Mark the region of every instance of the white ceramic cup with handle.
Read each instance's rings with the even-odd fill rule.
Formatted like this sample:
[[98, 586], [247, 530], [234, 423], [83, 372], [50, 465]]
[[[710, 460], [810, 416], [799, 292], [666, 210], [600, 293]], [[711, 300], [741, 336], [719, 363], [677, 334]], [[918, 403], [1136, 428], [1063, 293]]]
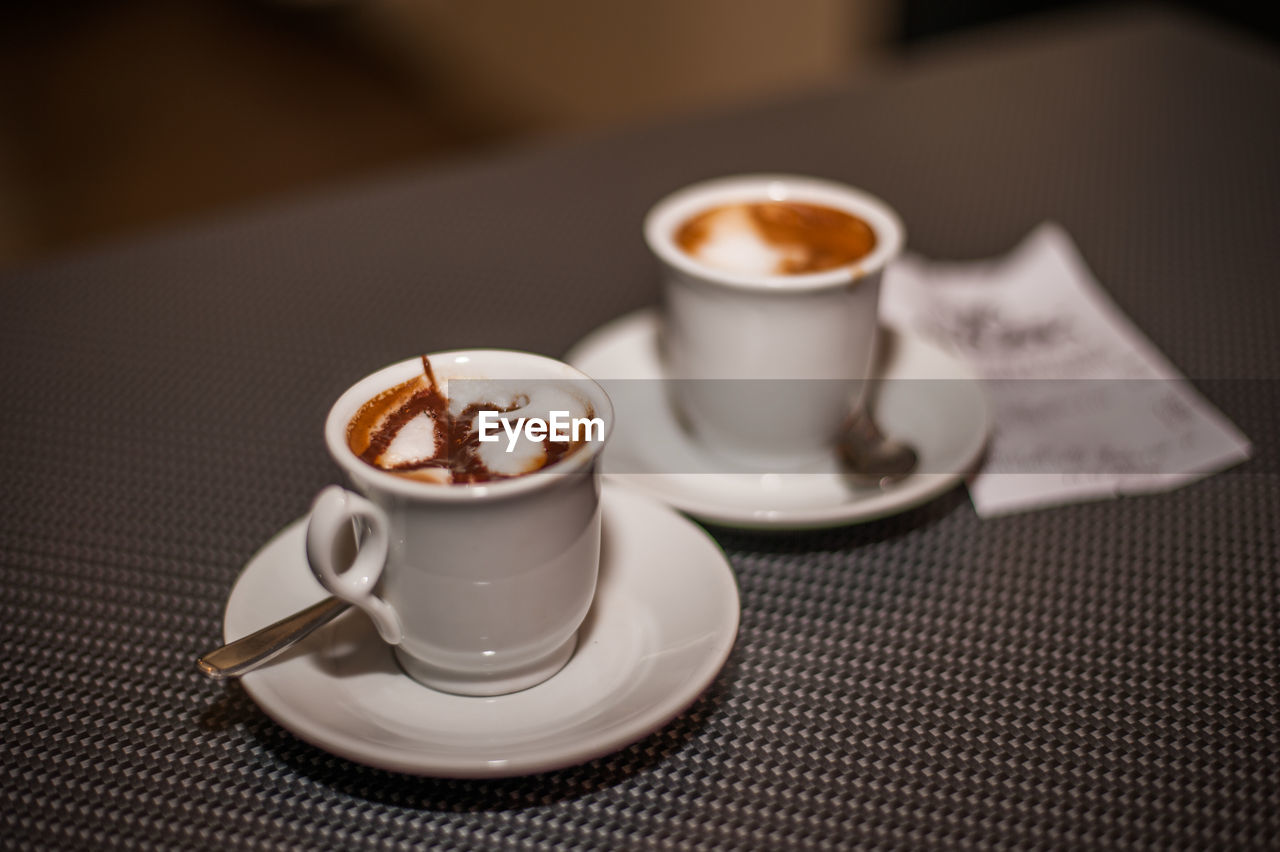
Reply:
[[[662, 199], [649, 211], [644, 224], [645, 239], [663, 269], [662, 360], [675, 412], [700, 444], [734, 465], [748, 470], [803, 471], [828, 462], [850, 415], [861, 406], [876, 346], [880, 284], [885, 268], [901, 251], [906, 237], [900, 218], [886, 203], [865, 192], [833, 181], [792, 175], [766, 174], [726, 177], [691, 185]], [[816, 205], [847, 213], [869, 225], [875, 241], [869, 252], [850, 263], [819, 271], [791, 273], [734, 270], [711, 264], [683, 249], [676, 239], [681, 227], [702, 212], [727, 205], [764, 204], [771, 202]]]
[[[439, 385], [462, 380], [543, 387], [550, 384], [584, 402], [601, 425], [590, 437], [553, 464], [510, 478], [470, 483], [446, 484], [416, 480], [375, 467], [358, 457], [348, 442], [348, 425], [364, 404], [386, 390], [423, 374], [423, 359], [415, 358], [383, 368], [350, 387], [331, 408], [323, 430], [328, 451], [356, 490], [329, 486], [314, 501], [306, 536], [308, 560], [317, 579], [330, 593], [363, 609], [408, 675], [435, 689], [465, 695], [497, 695], [524, 689], [551, 677], [572, 657], [579, 627], [591, 606], [596, 585], [601, 538], [597, 460], [614, 422], [611, 402], [599, 385], [568, 365], [534, 354], [497, 350], [466, 350], [427, 355]], [[359, 540], [352, 554], [353, 526]]]

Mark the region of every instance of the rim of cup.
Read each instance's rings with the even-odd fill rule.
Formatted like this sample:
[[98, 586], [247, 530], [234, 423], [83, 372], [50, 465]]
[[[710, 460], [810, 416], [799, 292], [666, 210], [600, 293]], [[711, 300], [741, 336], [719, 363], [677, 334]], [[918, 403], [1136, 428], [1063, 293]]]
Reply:
[[[751, 174], [716, 178], [689, 185], [664, 197], [649, 210], [644, 223], [645, 238], [651, 250], [664, 262], [697, 279], [744, 289], [797, 291], [827, 289], [850, 284], [881, 270], [900, 253], [905, 241], [905, 229], [898, 214], [882, 200], [866, 192], [835, 181], [790, 174]], [[676, 245], [673, 235], [679, 226], [697, 213], [719, 205], [763, 201], [792, 201], [820, 204], [849, 212], [867, 222], [876, 234], [876, 245], [869, 254], [850, 264], [824, 271], [798, 274], [758, 274], [734, 272], [706, 265], [688, 255]]]
[[[510, 478], [477, 483], [435, 483], [416, 480], [374, 467], [363, 461], [352, 451], [347, 442], [347, 426], [360, 407], [381, 392], [422, 374], [422, 356], [406, 359], [379, 369], [350, 386], [331, 407], [325, 421], [324, 436], [330, 455], [354, 482], [375, 485], [379, 490], [414, 499], [450, 503], [459, 503], [522, 494], [544, 488], [559, 476], [579, 473], [590, 465], [605, 445], [613, 429], [614, 413], [611, 400], [599, 384], [581, 371], [553, 358], [516, 350], [492, 349], [469, 349], [426, 353], [438, 378], [444, 379], [570, 381], [585, 392], [596, 416], [604, 420], [603, 439], [590, 442], [549, 466]], [[477, 375], [466, 375], [467, 369], [476, 369]]]

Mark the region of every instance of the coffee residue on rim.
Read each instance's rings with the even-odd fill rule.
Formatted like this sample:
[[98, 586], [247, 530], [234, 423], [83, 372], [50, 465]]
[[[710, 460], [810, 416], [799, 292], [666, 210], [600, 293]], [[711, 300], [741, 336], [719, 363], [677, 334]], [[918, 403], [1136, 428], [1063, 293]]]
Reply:
[[779, 253], [777, 265], [771, 273], [788, 275], [818, 272], [852, 264], [871, 253], [877, 244], [875, 232], [867, 222], [845, 211], [822, 205], [800, 202], [769, 201], [765, 202], [722, 205], [704, 211], [682, 223], [675, 233], [675, 242], [685, 252], [696, 259], [719, 227], [739, 227], [728, 219], [741, 213], [756, 237]]
[[[441, 480], [427, 476], [414, 477], [414, 473], [435, 470], [449, 471], [451, 484], [477, 483], [511, 478], [533, 471], [511, 474], [494, 471], [486, 466], [479, 453], [479, 434], [474, 424], [481, 411], [494, 411], [505, 414], [526, 406], [528, 399], [521, 396], [505, 406], [487, 402], [471, 403], [456, 416], [451, 413], [448, 400], [439, 388], [428, 357], [422, 355], [423, 374], [386, 390], [364, 403], [347, 425], [347, 444], [361, 460], [378, 469], [436, 482]], [[380, 462], [381, 457], [404, 427], [421, 414], [427, 414], [435, 425], [435, 448], [431, 456], [391, 465]], [[552, 440], [548, 437], [542, 441], [544, 457], [537, 470], [554, 464], [580, 444]], [[595, 416], [592, 407], [587, 404], [587, 417]]]

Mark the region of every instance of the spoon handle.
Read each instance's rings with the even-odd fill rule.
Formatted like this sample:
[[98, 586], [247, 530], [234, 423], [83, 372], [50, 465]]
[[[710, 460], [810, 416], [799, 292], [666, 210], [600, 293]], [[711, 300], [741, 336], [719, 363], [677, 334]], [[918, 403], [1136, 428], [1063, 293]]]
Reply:
[[333, 597], [327, 597], [319, 602], [257, 631], [220, 647], [201, 656], [196, 662], [197, 670], [215, 680], [238, 677], [258, 667], [333, 619], [349, 608], [350, 604]]

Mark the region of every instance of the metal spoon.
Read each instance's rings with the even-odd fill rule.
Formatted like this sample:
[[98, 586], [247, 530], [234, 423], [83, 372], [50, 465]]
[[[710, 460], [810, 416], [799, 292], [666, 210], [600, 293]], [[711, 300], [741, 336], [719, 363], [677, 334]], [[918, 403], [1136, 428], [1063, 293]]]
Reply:
[[845, 474], [857, 481], [884, 487], [905, 477], [914, 471], [918, 464], [918, 455], [913, 446], [906, 442], [885, 437], [869, 414], [864, 410], [860, 410], [851, 416], [843, 437], [837, 448], [838, 455], [846, 468]]
[[257, 631], [202, 655], [196, 662], [197, 669], [211, 679], [220, 680], [238, 677], [259, 667], [336, 617], [349, 608], [350, 604], [333, 597], [328, 597], [319, 602]]

